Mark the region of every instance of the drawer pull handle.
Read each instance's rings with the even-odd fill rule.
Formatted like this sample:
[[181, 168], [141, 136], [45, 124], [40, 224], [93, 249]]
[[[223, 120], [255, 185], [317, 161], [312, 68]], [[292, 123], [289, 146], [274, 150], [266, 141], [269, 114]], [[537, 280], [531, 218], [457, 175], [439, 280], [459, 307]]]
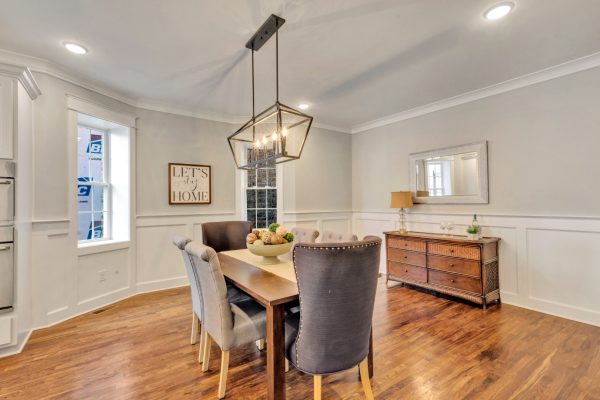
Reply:
[[0, 247], [0, 251], [3, 251], [8, 250], [12, 247], [8, 246], [2, 246], [4, 247]]
[[450, 253], [454, 253], [454, 249], [450, 249]]
[[455, 280], [453, 279], [450, 280], [452, 281], [450, 282], [455, 283]]
[[404, 258], [407, 259], [409, 257], [405, 255]]
[[5, 185], [9, 185], [13, 183], [11, 180], [2, 180], [4, 181], [0, 181], [0, 184]]
[[405, 272], [408, 272], [408, 269], [405, 269]]
[[452, 263], [448, 265], [450, 266], [448, 267], [454, 267], [454, 264]]

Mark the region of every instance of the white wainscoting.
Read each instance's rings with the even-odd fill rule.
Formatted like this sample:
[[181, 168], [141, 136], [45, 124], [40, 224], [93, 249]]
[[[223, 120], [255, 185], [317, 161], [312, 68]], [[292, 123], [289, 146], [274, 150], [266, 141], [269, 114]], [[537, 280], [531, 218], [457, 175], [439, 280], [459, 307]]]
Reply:
[[[500, 237], [500, 287], [503, 302], [595, 325], [600, 326], [600, 240], [600, 218], [516, 216], [510, 215], [478, 215], [484, 235]], [[452, 234], [463, 234], [472, 219], [472, 215], [420, 213], [408, 213], [407, 219], [409, 229], [415, 231], [441, 233], [439, 221], [450, 221], [456, 225]], [[382, 236], [383, 232], [398, 229], [398, 214], [394, 212], [354, 212], [353, 217], [354, 232], [361, 237], [367, 234]], [[385, 272], [385, 252], [382, 251], [381, 269]]]
[[[85, 254], [79, 254], [76, 237], [72, 235], [71, 222], [67, 219], [62, 220], [34, 221], [32, 233], [32, 307], [33, 329], [46, 327], [117, 301], [135, 294], [135, 288], [132, 284], [134, 259], [132, 251], [132, 244], [99, 250], [86, 249]], [[100, 273], [104, 274], [105, 279], [99, 280]]]
[[[300, 227], [318, 230], [321, 233], [325, 231], [331, 231], [345, 233], [352, 232], [352, 211], [316, 211], [296, 212], [284, 211], [283, 214], [282, 224], [289, 228]], [[318, 237], [316, 241], [320, 241]]]
[[230, 212], [210, 213], [202, 213], [179, 215], [168, 214], [162, 215], [142, 215], [137, 217], [136, 229], [137, 235], [137, 249], [136, 284], [138, 293], [186, 285], [188, 281], [180, 252], [172, 243], [172, 238], [177, 235], [191, 238], [193, 240], [202, 241], [201, 224], [205, 222], [229, 220], [239, 220], [235, 211]]

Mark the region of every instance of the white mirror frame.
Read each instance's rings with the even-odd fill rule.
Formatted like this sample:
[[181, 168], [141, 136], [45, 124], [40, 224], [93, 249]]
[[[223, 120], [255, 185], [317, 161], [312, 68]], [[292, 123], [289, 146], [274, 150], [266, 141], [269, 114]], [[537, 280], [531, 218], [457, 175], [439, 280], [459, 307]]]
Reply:
[[[489, 204], [487, 140], [480, 142], [417, 153], [413, 153], [409, 155], [410, 187], [413, 194], [413, 200], [415, 203], [436, 204]], [[479, 176], [479, 195], [453, 196], [442, 196], [420, 197], [416, 197], [417, 189], [416, 169], [415, 165], [417, 160], [434, 157], [441, 157], [464, 153], [477, 152], [479, 156], [478, 170]]]

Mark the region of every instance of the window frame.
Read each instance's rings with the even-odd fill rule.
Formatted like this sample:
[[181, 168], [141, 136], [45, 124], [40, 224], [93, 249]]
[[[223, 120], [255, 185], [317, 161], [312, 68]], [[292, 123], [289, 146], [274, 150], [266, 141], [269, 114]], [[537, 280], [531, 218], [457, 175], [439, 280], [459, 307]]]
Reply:
[[[263, 227], [256, 227], [257, 218], [252, 221], [254, 227], [258, 229], [264, 229], [268, 228], [268, 210], [275, 210], [275, 221], [279, 221], [280, 217], [281, 203], [280, 187], [281, 177], [281, 169], [278, 164], [272, 166], [242, 171], [242, 216], [243, 220], [248, 221], [248, 211], [251, 210], [265, 210], [266, 216], [267, 226]], [[257, 186], [258, 180], [258, 169], [275, 170], [275, 186], [268, 186], [269, 180], [267, 174], [267, 186], [262, 187]], [[248, 198], [247, 196], [248, 190], [254, 190], [256, 194], [256, 202], [258, 207], [258, 190], [265, 190], [265, 208], [260, 207], [248, 208], [247, 205]], [[275, 194], [277, 206], [275, 207], [268, 207], [268, 190], [275, 190]], [[255, 186], [252, 187], [248, 186], [248, 174], [252, 172], [256, 174]]]
[[[81, 127], [92, 131], [102, 132], [103, 138], [103, 171], [102, 182], [92, 181], [86, 182], [86, 185], [106, 188], [103, 192], [105, 210], [102, 210], [103, 218], [103, 237], [80, 240], [78, 237], [78, 246], [84, 246], [88, 244], [100, 243], [113, 240], [112, 229], [112, 185], [110, 181], [110, 156], [111, 152], [110, 141], [110, 131], [107, 129], [103, 129], [91, 126], [78, 122], [77, 125], [77, 132], [79, 138], [79, 128]], [[78, 186], [80, 185], [79, 178], [79, 154], [77, 150], [76, 180]], [[95, 212], [93, 206], [93, 196], [91, 195], [92, 202], [90, 214], [93, 220]], [[79, 226], [79, 216], [89, 212], [80, 212], [77, 208], [77, 226]]]

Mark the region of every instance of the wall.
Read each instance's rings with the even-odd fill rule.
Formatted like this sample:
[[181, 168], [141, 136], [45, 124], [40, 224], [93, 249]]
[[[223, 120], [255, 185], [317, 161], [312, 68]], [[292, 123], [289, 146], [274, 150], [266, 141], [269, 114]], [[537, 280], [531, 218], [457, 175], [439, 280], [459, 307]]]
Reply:
[[352, 181], [355, 228], [359, 234], [378, 233], [396, 228], [397, 212], [388, 209], [389, 192], [409, 188], [408, 157], [410, 153], [487, 140], [489, 148], [490, 203], [485, 205], [418, 205], [411, 210], [408, 219], [413, 230], [439, 232], [439, 222], [444, 220], [456, 222], [459, 234], [468, 225], [474, 212], [480, 215], [485, 234], [501, 236], [501, 287], [503, 299], [507, 302], [595, 324], [600, 325], [600, 293], [592, 282], [600, 282], [600, 186], [592, 184], [596, 172], [600, 170], [600, 159], [597, 154], [600, 143], [600, 113], [596, 112], [600, 100], [600, 68], [596, 68], [370, 130], [353, 136], [353, 168]]
[[[180, 254], [170, 243], [174, 235], [186, 236], [201, 241], [201, 223], [211, 221], [239, 219], [241, 214], [240, 194], [241, 174], [236, 168], [226, 138], [240, 126], [233, 124], [223, 123], [140, 109], [138, 113], [137, 158], [138, 201], [137, 234], [137, 286], [140, 291], [151, 290], [162, 287], [166, 284], [179, 285], [187, 282]], [[325, 229], [351, 231], [351, 137], [346, 134], [318, 128], [312, 128], [300, 160], [281, 164], [283, 192], [282, 220], [286, 225], [311, 227], [321, 230]], [[208, 164], [212, 166], [213, 180], [213, 201], [211, 205], [176, 206], [168, 204], [166, 197], [167, 177], [167, 163], [174, 162]]]
[[[47, 326], [135, 293], [133, 266], [135, 262], [134, 241], [102, 249], [82, 250], [77, 248], [76, 193], [75, 139], [70, 124], [75, 123], [67, 109], [69, 99], [74, 97], [124, 115], [135, 116], [135, 108], [123, 103], [45, 74], [39, 73], [34, 75], [43, 94], [35, 101], [33, 117], [34, 126], [33, 143], [33, 216], [31, 268], [32, 272], [32, 328]], [[107, 271], [107, 279], [101, 283], [97, 277], [101, 270]]]

